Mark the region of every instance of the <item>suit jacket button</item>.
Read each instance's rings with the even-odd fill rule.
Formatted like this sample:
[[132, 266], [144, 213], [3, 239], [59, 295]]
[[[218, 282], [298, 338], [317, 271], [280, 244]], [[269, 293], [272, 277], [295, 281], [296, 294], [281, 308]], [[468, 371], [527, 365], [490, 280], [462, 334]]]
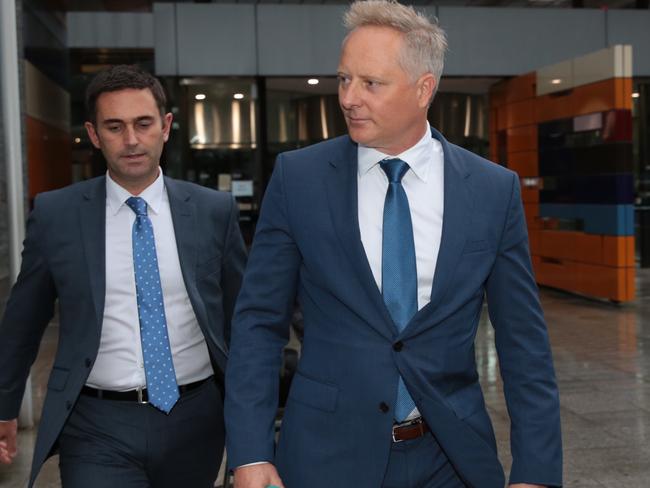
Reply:
[[90, 358], [86, 358], [84, 362], [86, 367], [88, 368], [91, 367], [92, 363], [92, 360]]
[[394, 351], [399, 352], [401, 351], [403, 347], [403, 342], [401, 341], [399, 341], [393, 344], [393, 349]]
[[68, 401], [66, 401], [65, 406], [66, 409], [69, 410], [72, 408], [72, 402]]
[[382, 413], [387, 413], [390, 409], [390, 408], [385, 402], [381, 402], [379, 405], [379, 408]]

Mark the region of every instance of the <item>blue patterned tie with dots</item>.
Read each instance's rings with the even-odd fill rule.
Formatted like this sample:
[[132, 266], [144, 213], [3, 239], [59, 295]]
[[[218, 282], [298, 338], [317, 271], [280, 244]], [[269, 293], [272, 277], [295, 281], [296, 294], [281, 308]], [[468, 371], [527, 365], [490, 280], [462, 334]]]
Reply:
[[154, 236], [152, 224], [147, 214], [147, 202], [139, 197], [130, 197], [125, 203], [137, 214], [132, 230], [132, 243], [138, 311], [149, 404], [168, 414], [179, 398], [179, 394], [169, 341]]
[[[407, 163], [399, 159], [386, 159], [379, 164], [388, 177], [389, 183], [384, 205], [382, 249], [382, 293], [384, 301], [399, 332], [403, 330], [417, 311], [417, 274], [415, 250], [410, 210], [407, 196], [401, 182], [404, 175], [410, 169]], [[395, 408], [395, 420], [401, 422], [414, 410], [415, 404], [400, 375]]]

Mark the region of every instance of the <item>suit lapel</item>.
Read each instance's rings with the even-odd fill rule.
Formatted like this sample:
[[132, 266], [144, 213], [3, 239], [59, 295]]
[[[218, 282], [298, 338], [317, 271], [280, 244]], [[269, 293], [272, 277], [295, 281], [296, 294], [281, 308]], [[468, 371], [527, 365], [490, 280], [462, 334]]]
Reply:
[[[358, 218], [357, 166], [357, 146], [347, 137], [343, 141], [341, 152], [330, 160], [330, 175], [326, 181], [327, 185], [328, 201], [333, 223], [338, 237], [350, 263], [352, 272], [360, 284], [375, 310], [380, 314], [383, 320], [379, 321], [372, 317], [367, 317], [367, 322], [381, 334], [390, 340], [394, 337], [396, 330], [374, 279], [361, 239]], [[364, 313], [369, 311], [361, 306], [359, 312]]]
[[183, 278], [185, 282], [186, 288], [193, 287], [195, 280], [196, 262], [197, 258], [196, 239], [197, 228], [194, 207], [190, 200], [191, 195], [179, 187], [173, 179], [165, 177], [165, 184], [168, 194], [176, 242]]
[[407, 328], [410, 333], [417, 329], [424, 319], [429, 318], [426, 322], [430, 324], [430, 313], [437, 309], [443, 297], [450, 287], [454, 272], [461, 257], [467, 236], [473, 203], [473, 199], [469, 185], [469, 172], [466, 168], [456, 149], [451, 147], [441, 134], [432, 128], [433, 137], [441, 142], [444, 155], [444, 199], [443, 222], [440, 247], [437, 259], [431, 294], [430, 302], [417, 313]]
[[200, 327], [209, 345], [212, 343], [218, 347], [223, 354], [227, 354], [222, 345], [215, 335], [214, 328], [208, 326], [209, 322], [206, 308], [196, 285], [196, 272], [198, 256], [197, 241], [197, 235], [199, 231], [197, 220], [196, 208], [191, 199], [191, 193], [172, 178], [164, 177], [165, 183], [168, 195], [175, 237], [183, 281], [194, 312]]
[[92, 297], [96, 314], [96, 323], [99, 331], [103, 320], [105, 296], [105, 268], [106, 264], [105, 245], [106, 213], [106, 181], [104, 176], [90, 181], [87, 189], [83, 194], [83, 200], [80, 210], [80, 220], [84, 253], [86, 260]]

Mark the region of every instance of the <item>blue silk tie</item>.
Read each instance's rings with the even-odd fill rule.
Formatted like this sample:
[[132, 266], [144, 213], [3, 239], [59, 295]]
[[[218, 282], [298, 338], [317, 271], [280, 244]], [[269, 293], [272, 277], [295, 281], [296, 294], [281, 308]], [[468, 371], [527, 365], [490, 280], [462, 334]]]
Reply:
[[[417, 311], [417, 273], [414, 241], [410, 210], [407, 196], [401, 182], [404, 175], [409, 169], [408, 164], [400, 159], [388, 159], [379, 163], [389, 179], [389, 184], [384, 205], [382, 251], [382, 293], [384, 301], [400, 333]], [[402, 421], [414, 410], [415, 404], [400, 375], [395, 408], [395, 420]]]
[[168, 414], [179, 398], [179, 394], [169, 341], [153, 229], [152, 224], [147, 214], [147, 202], [139, 197], [130, 197], [125, 203], [137, 214], [132, 230], [132, 243], [137, 300], [144, 365], [149, 403]]

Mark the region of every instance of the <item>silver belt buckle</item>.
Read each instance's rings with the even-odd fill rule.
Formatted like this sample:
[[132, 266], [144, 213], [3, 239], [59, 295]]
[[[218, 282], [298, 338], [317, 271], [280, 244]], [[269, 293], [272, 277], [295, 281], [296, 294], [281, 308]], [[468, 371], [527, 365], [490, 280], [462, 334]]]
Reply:
[[421, 416], [410, 420], [407, 420], [397, 424], [394, 424], [392, 428], [392, 441], [395, 443], [403, 442], [405, 440], [403, 439], [396, 439], [395, 436], [395, 429], [398, 428], [410, 426], [422, 423], [422, 418]]
[[136, 387], [137, 397], [137, 402], [138, 404], [142, 404], [144, 405], [149, 403], [148, 401], [143, 399], [143, 391], [147, 388], [142, 386], [137, 388]]
[[392, 427], [392, 439], [393, 443], [398, 443], [403, 442], [403, 439], [396, 439], [395, 434], [395, 429], [400, 427], [403, 425], [399, 424], [394, 424]]

